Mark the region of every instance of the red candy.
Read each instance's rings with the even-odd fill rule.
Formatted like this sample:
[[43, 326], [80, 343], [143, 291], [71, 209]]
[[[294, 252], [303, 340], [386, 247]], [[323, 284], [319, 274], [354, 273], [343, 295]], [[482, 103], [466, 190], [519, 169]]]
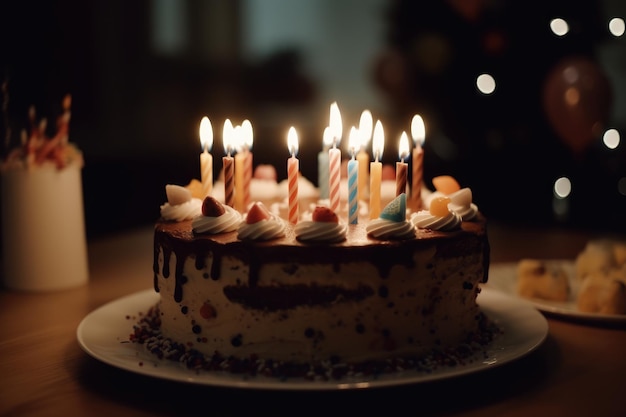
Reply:
[[215, 309], [212, 305], [207, 302], [205, 302], [200, 309], [199, 312], [202, 318], [207, 319], [215, 318], [217, 315], [217, 313]]
[[207, 196], [203, 201], [202, 208], [202, 215], [209, 217], [218, 217], [225, 213], [225, 209], [221, 203], [211, 196]]
[[271, 215], [263, 203], [259, 202], [255, 202], [250, 208], [247, 214], [246, 219], [246, 224], [253, 224], [263, 220], [271, 219]]
[[338, 223], [338, 218], [334, 211], [327, 207], [321, 206], [317, 206], [314, 211], [312, 215], [312, 220], [316, 222], [325, 222]]

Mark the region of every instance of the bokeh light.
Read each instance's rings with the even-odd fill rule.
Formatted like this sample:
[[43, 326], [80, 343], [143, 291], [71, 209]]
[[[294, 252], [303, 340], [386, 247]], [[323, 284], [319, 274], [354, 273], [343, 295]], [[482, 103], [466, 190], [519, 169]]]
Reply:
[[476, 83], [478, 90], [482, 93], [486, 95], [492, 94], [496, 87], [496, 83], [494, 77], [489, 74], [482, 74], [477, 77]]
[[618, 147], [620, 143], [620, 135], [618, 130], [616, 129], [609, 129], [604, 132], [602, 140], [606, 147], [610, 149], [614, 149]]
[[567, 22], [563, 19], [561, 18], [555, 18], [550, 21], [550, 28], [554, 34], [558, 36], [562, 36], [566, 35], [569, 31], [569, 26]]
[[610, 19], [608, 26], [609, 31], [612, 35], [616, 37], [620, 37], [625, 33], [626, 27], [624, 20], [624, 19], [617, 17]]
[[562, 199], [566, 198], [570, 195], [571, 191], [571, 181], [566, 177], [560, 177], [555, 181], [554, 186], [554, 195], [558, 198]]

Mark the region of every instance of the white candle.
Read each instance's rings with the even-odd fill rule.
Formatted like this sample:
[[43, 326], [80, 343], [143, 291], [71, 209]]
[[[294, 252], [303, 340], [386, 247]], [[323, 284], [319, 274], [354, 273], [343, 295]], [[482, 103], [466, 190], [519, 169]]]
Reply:
[[421, 192], [423, 180], [423, 143], [425, 139], [425, 128], [423, 120], [420, 115], [414, 115], [411, 124], [411, 133], [415, 145], [412, 151], [412, 170], [411, 193], [411, 198], [417, 209], [421, 209]]
[[355, 158], [356, 150], [360, 147], [358, 133], [355, 127], [352, 127], [349, 136], [349, 151], [351, 158], [348, 162], [348, 216], [350, 224], [357, 224], [358, 222], [359, 180], [359, 161]]
[[379, 217], [381, 210], [381, 192], [382, 170], [382, 161], [381, 163], [384, 145], [384, 132], [381, 121], [377, 121], [374, 128], [373, 139], [373, 152], [375, 160], [370, 163], [370, 219], [374, 219]]
[[329, 150], [329, 191], [330, 207], [333, 211], [338, 212], [340, 204], [340, 188], [341, 174], [340, 170], [341, 164], [341, 152], [338, 148], [342, 135], [342, 122], [340, 113], [336, 102], [333, 102], [330, 107], [330, 123], [329, 125], [333, 141], [332, 146]]
[[330, 127], [325, 127], [323, 135], [323, 148], [318, 154], [318, 184], [320, 196], [320, 199], [327, 199], [329, 196], [329, 149], [332, 144], [332, 136], [330, 132]]
[[399, 162], [396, 163], [396, 196], [399, 196], [401, 194], [406, 193], [407, 183], [407, 179], [408, 165], [405, 161], [409, 154], [409, 144], [408, 137], [406, 132], [402, 132], [399, 145]]
[[210, 153], [213, 143], [213, 132], [211, 123], [208, 117], [204, 116], [201, 120], [199, 131], [199, 133], [201, 144], [203, 150], [200, 155], [201, 178], [203, 198], [211, 194], [213, 183], [213, 158]]
[[299, 213], [298, 195], [299, 167], [299, 162], [296, 156], [298, 149], [298, 137], [295, 129], [292, 125], [288, 132], [288, 148], [291, 156], [288, 160], [287, 166], [288, 176], [288, 218], [291, 224], [297, 224]]
[[368, 169], [369, 155], [366, 150], [367, 147], [371, 139], [373, 126], [373, 122], [371, 112], [368, 110], [364, 110], [361, 115], [358, 131], [360, 138], [360, 149], [356, 157], [359, 163], [358, 184], [359, 196], [359, 200], [365, 200], [368, 186], [368, 178], [369, 174]]

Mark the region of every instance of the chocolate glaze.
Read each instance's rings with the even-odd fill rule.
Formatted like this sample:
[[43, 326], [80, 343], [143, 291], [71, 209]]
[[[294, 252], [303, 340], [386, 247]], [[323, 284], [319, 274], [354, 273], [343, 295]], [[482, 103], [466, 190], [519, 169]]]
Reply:
[[[371, 295], [371, 289], [346, 290], [339, 287], [316, 288], [300, 285], [293, 285], [271, 288], [262, 288], [257, 285], [260, 265], [274, 262], [285, 264], [294, 263], [294, 272], [298, 265], [313, 264], [323, 262], [332, 264], [335, 271], [340, 272], [341, 264], [350, 261], [358, 262], [369, 261], [378, 269], [381, 279], [386, 279], [393, 264], [414, 267], [413, 255], [415, 250], [435, 249], [435, 257], [446, 258], [455, 257], [462, 253], [473, 253], [482, 252], [484, 267], [483, 283], [487, 281], [489, 266], [489, 244], [486, 232], [486, 220], [481, 217], [477, 222], [463, 222], [461, 230], [450, 232], [442, 232], [419, 229], [415, 238], [402, 240], [378, 240], [367, 236], [364, 224], [349, 225], [347, 240], [337, 243], [320, 243], [310, 244], [296, 240], [293, 225], [289, 224], [284, 237], [264, 242], [245, 241], [237, 240], [237, 231], [213, 235], [197, 235], [192, 232], [191, 221], [177, 222], [158, 221], [155, 227], [154, 242], [154, 261], [153, 266], [155, 291], [159, 291], [157, 276], [159, 272], [158, 255], [162, 251], [164, 259], [162, 275], [167, 280], [170, 275], [169, 264], [172, 253], [176, 254], [175, 281], [175, 301], [180, 302], [183, 297], [183, 287], [187, 279], [183, 274], [184, 261], [190, 256], [195, 258], [195, 267], [200, 270], [206, 267], [205, 260], [210, 253], [213, 257], [210, 273], [211, 280], [220, 280], [222, 258], [225, 254], [236, 257], [249, 266], [248, 282], [224, 288], [224, 293], [235, 302], [241, 302], [252, 308], [287, 308], [303, 304], [322, 304], [335, 298], [343, 296], [349, 299], [360, 299]], [[289, 297], [284, 296], [289, 291]], [[278, 301], [283, 299], [292, 301]]]

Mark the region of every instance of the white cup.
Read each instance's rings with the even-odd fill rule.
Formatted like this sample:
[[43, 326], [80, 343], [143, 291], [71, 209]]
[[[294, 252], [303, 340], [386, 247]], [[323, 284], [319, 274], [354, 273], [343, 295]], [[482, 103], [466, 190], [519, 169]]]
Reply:
[[6, 287], [17, 290], [38, 291], [49, 291], [73, 288], [87, 283], [89, 274], [82, 194], [81, 163], [72, 163], [60, 170], [50, 162], [28, 168], [13, 168], [5, 170], [0, 174], [1, 179], [3, 272], [3, 280]]

